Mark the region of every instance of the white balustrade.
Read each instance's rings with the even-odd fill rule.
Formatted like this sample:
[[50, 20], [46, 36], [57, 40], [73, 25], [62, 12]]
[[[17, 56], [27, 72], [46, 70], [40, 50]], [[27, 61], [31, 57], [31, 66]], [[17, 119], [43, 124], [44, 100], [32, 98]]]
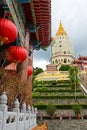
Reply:
[[12, 112], [8, 111], [8, 106], [6, 105], [7, 103], [7, 97], [5, 92], [4, 91], [0, 97], [0, 130], [33, 130], [31, 129], [37, 125], [36, 122], [36, 114], [33, 107], [31, 108], [32, 107], [28, 106], [28, 111], [26, 111], [26, 105], [27, 104], [23, 103], [21, 113], [19, 109], [20, 104], [17, 98], [14, 103], [14, 107]]

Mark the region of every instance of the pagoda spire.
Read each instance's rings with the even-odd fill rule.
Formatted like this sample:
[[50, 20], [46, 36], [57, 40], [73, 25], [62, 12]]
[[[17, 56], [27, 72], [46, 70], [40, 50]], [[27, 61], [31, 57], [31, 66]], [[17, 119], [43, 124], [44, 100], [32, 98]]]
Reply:
[[56, 32], [56, 36], [63, 35], [67, 35], [67, 34], [64, 29], [62, 25], [62, 24], [61, 20], [59, 26], [57, 33]]

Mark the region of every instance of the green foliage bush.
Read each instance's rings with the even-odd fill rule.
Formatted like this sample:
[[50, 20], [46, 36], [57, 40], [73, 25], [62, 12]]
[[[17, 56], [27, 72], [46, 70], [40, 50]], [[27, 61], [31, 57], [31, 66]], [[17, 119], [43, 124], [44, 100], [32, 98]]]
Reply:
[[38, 96], [38, 92], [34, 92], [33, 91], [32, 96]]
[[[66, 95], [62, 96], [64, 95], [58, 96], [50, 96], [46, 95], [48, 96], [44, 95], [46, 96], [32, 96], [34, 100], [35, 99], [74, 99], [76, 97], [69, 95], [71, 96], [64, 96]], [[87, 97], [83, 95], [80, 96], [77, 96], [77, 99], [85, 99]]]
[[72, 108], [76, 115], [80, 114], [82, 109], [82, 106], [81, 106], [77, 104], [73, 106], [72, 107]]
[[37, 86], [36, 91], [46, 91], [50, 89], [46, 87], [45, 87], [38, 87]]
[[[68, 105], [64, 104], [66, 105], [62, 104], [64, 105], [60, 104], [57, 104], [55, 105], [57, 109], [67, 109], [65, 110], [70, 109], [74, 109], [71, 107], [76, 105], [75, 104], [71, 105], [73, 104], [66, 104]], [[47, 104], [40, 105], [36, 104], [34, 104], [34, 107], [37, 107], [37, 109], [42, 110], [46, 110], [47, 108]], [[87, 109], [87, 104], [80, 104], [80, 105], [83, 109]]]
[[38, 105], [45, 105], [45, 102], [41, 101], [36, 104]]
[[58, 69], [61, 71], [68, 71], [70, 69], [70, 65], [60, 65], [62, 66]]
[[57, 110], [56, 106], [52, 104], [48, 104], [47, 107], [46, 112], [47, 110], [47, 113], [51, 116], [53, 116], [56, 110]]

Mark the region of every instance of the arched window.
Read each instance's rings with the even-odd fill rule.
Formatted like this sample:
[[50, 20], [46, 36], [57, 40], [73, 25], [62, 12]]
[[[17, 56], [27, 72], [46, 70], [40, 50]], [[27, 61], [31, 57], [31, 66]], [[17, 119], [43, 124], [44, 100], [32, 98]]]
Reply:
[[67, 59], [65, 57], [64, 62], [65, 63], [67, 63]]
[[55, 61], [56, 64], [58, 64], [57, 58]]
[[61, 47], [61, 45], [58, 46]]
[[68, 59], [69, 64], [70, 62], [70, 60]]
[[66, 54], [66, 51], [64, 51], [64, 54]]

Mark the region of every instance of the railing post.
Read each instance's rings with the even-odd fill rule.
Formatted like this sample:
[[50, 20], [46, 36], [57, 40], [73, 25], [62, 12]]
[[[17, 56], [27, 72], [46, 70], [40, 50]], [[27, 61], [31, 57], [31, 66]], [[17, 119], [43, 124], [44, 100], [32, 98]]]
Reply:
[[26, 113], [26, 106], [25, 101], [22, 105], [22, 111], [20, 112]]
[[34, 114], [34, 109], [32, 105], [32, 114]]
[[35, 116], [34, 123], [36, 126], [37, 124], [37, 108], [35, 106], [34, 111]]
[[37, 108], [35, 106], [34, 111], [36, 115], [37, 113]]
[[31, 107], [32, 106], [28, 105], [28, 109], [29, 117], [29, 129], [31, 126]]
[[19, 111], [20, 113], [19, 108], [19, 102], [17, 98], [14, 103], [14, 106], [13, 111], [17, 113], [17, 115], [16, 120], [17, 118], [16, 123], [16, 130], [19, 130]]
[[7, 111], [7, 104], [6, 106], [7, 102], [7, 97], [5, 92], [2, 92], [2, 95], [0, 97], [0, 111], [4, 112], [3, 113], [2, 126], [2, 130], [5, 130], [6, 121]]
[[24, 130], [26, 129], [26, 122], [25, 124], [26, 120], [26, 106], [25, 101], [22, 105], [22, 108], [21, 112], [24, 113]]
[[29, 104], [28, 106], [28, 112], [30, 115], [31, 112], [31, 108]]

